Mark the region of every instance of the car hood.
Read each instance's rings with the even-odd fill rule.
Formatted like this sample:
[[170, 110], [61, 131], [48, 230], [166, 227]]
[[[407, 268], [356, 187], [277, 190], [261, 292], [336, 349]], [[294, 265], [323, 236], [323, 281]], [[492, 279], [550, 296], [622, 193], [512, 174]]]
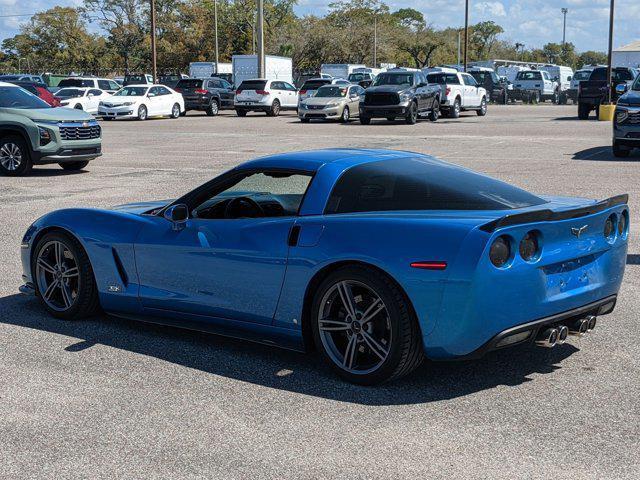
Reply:
[[625, 102], [633, 106], [640, 106], [640, 91], [633, 90], [628, 92], [621, 97], [620, 96], [619, 102]]
[[62, 121], [84, 121], [93, 120], [93, 116], [86, 112], [78, 109], [62, 108], [57, 107], [55, 108], [31, 109], [6, 109], [5, 112], [23, 116], [35, 121], [59, 122]]
[[131, 203], [127, 204], [119, 205], [112, 207], [111, 210], [136, 214], [140, 214], [156, 209], [163, 207], [173, 202], [173, 199], [166, 199], [168, 200], [152, 201]]
[[326, 105], [330, 103], [341, 103], [345, 101], [345, 97], [312, 97], [303, 101], [307, 105]]
[[382, 85], [380, 86], [370, 87], [366, 89], [366, 94], [375, 93], [401, 93], [410, 90], [411, 87], [404, 85]]

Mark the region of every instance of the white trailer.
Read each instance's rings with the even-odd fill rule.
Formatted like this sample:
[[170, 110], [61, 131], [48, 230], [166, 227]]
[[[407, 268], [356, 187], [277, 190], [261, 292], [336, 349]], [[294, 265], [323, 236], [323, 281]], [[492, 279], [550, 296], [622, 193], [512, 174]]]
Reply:
[[[258, 59], [257, 55], [233, 55], [232, 60], [232, 65], [233, 81], [234, 85], [239, 86], [243, 80], [255, 79], [259, 78], [258, 71]], [[265, 55], [265, 79], [270, 80], [281, 80], [293, 84], [292, 58], [269, 55]]]
[[366, 66], [361, 64], [322, 64], [321, 66], [320, 73], [323, 75], [328, 75], [335, 79], [347, 79], [350, 74], [354, 72], [355, 69], [366, 68]]

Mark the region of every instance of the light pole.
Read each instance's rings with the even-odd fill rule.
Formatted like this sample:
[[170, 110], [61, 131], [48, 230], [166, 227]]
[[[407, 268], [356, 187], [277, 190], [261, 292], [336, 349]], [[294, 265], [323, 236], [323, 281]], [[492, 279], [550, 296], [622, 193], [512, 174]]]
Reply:
[[608, 49], [607, 72], [607, 78], [609, 83], [608, 96], [608, 103], [611, 103], [613, 86], [612, 77], [612, 57], [613, 39], [614, 17], [614, 6], [615, 0], [611, 0], [610, 5], [610, 17], [609, 28]]
[[265, 61], [263, 24], [264, 23], [263, 14], [263, 0], [257, 0], [257, 45], [258, 67], [258, 78], [265, 78]]
[[464, 39], [464, 71], [467, 72], [468, 52], [468, 36], [469, 4], [469, 0], [465, 0], [465, 16]]
[[563, 32], [562, 45], [564, 48], [564, 46], [566, 42], [566, 17], [568, 12], [568, 8], [561, 8], [561, 11], [563, 15]]
[[215, 60], [216, 69], [215, 71], [217, 75], [219, 72], [219, 61], [218, 38], [218, 34], [217, 11], [217, 0], [214, 0], [214, 24], [215, 46]]
[[153, 83], [156, 83], [157, 71], [156, 45], [156, 36], [155, 13], [155, 0], [150, 0], [151, 18], [151, 33], [152, 67], [152, 73]]

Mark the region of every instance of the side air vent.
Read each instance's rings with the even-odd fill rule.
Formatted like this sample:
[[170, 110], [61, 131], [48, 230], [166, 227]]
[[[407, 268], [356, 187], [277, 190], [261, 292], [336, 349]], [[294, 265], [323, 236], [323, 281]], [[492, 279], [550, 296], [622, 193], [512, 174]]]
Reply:
[[112, 252], [114, 260], [115, 265], [122, 282], [125, 287], [128, 286], [128, 276], [119, 256], [116, 250], [112, 246]]

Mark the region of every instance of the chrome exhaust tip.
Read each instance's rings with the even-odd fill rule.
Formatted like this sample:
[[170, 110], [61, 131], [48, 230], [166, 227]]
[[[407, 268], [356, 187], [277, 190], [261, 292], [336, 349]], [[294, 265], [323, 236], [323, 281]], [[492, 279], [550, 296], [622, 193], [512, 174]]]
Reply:
[[554, 328], [547, 328], [539, 333], [535, 341], [536, 345], [547, 348], [551, 348], [555, 346], [558, 341], [559, 333], [558, 329]]
[[597, 317], [593, 315], [591, 315], [587, 317], [588, 323], [587, 332], [589, 332], [593, 331], [596, 325], [597, 321]]
[[559, 344], [563, 344], [566, 342], [569, 332], [569, 328], [565, 325], [561, 325], [557, 327], [558, 333], [558, 338], [557, 343]]
[[569, 326], [569, 333], [572, 335], [582, 336], [586, 334], [588, 329], [589, 321], [586, 317], [582, 319], [576, 320], [573, 324]]

